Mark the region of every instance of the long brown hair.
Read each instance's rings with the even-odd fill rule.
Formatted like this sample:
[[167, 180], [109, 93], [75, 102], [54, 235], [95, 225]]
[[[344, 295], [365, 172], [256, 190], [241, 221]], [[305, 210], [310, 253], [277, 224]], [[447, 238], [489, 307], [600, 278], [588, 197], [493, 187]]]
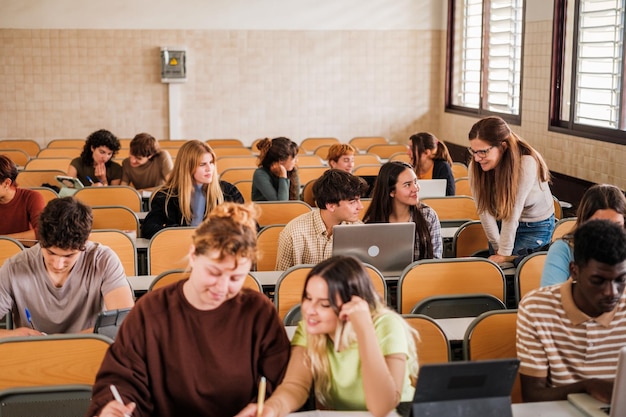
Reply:
[[479, 164], [472, 158], [469, 165], [473, 195], [476, 201], [478, 212], [488, 212], [498, 219], [508, 219], [513, 213], [514, 208], [521, 178], [521, 161], [523, 156], [528, 155], [534, 158], [537, 164], [537, 175], [541, 182], [550, 182], [550, 174], [547, 166], [541, 155], [523, 139], [513, 132], [505, 121], [499, 117], [491, 116], [480, 120], [473, 125], [468, 134], [469, 140], [478, 139], [487, 142], [491, 146], [502, 148], [502, 157], [494, 169], [484, 172]]
[[[279, 137], [272, 139], [266, 138], [257, 142], [256, 146], [260, 153], [258, 157], [258, 166], [269, 170], [273, 163], [287, 160], [290, 157], [296, 158], [298, 151], [298, 145], [291, 140], [285, 137]], [[287, 172], [287, 177], [290, 181], [289, 196], [289, 200], [299, 200], [299, 186], [297, 166], [291, 171]]]
[[445, 143], [435, 137], [432, 133], [426, 132], [422, 132], [411, 135], [410, 139], [410, 149], [413, 162], [413, 167], [418, 177], [420, 173], [420, 156], [427, 150], [435, 150], [433, 159], [446, 161], [452, 167], [453, 161], [445, 144]]

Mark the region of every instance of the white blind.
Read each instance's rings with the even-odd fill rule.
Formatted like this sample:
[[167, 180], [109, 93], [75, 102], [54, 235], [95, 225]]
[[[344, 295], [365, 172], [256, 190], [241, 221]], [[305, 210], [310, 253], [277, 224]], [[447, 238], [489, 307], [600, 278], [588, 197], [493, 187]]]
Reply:
[[575, 123], [616, 129], [620, 129], [620, 112], [622, 97], [622, 92], [624, 13], [624, 0], [580, 0], [578, 32], [578, 49], [576, 58], [577, 72], [575, 91], [576, 96], [575, 105]]

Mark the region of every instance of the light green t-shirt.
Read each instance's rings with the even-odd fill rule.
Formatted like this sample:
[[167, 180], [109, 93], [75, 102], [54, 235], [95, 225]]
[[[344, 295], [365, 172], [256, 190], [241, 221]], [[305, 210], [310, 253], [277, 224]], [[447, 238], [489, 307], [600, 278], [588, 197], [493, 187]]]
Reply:
[[[365, 398], [361, 370], [361, 364], [357, 341], [340, 352], [336, 352], [330, 338], [327, 347], [331, 376], [331, 397], [332, 401], [331, 408], [337, 410], [366, 410]], [[379, 345], [384, 356], [401, 353], [407, 356], [406, 367], [401, 402], [412, 401], [414, 394], [414, 387], [410, 384], [409, 371], [409, 345], [408, 338], [412, 337], [407, 332], [400, 316], [391, 312], [382, 315], [373, 322]], [[304, 321], [300, 321], [292, 340], [292, 345], [306, 347], [307, 337], [304, 327]]]

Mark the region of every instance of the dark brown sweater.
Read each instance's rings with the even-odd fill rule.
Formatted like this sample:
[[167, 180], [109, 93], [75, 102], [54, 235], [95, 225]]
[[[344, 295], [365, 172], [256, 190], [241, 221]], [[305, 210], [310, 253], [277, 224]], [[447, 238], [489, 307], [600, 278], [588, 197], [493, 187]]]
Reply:
[[113, 397], [108, 386], [115, 383], [125, 403], [134, 402], [138, 405], [132, 417], [151, 416], [157, 417], [174, 416], [231, 416], [256, 399], [258, 383], [262, 375], [267, 378], [268, 397], [283, 378], [289, 356], [290, 347], [288, 337], [274, 307], [265, 295], [245, 289], [237, 296], [215, 310], [201, 311], [191, 306], [183, 296], [183, 281], [143, 296], [125, 320], [114, 343], [107, 353], [100, 369], [94, 386], [92, 404], [86, 416], [95, 416]]

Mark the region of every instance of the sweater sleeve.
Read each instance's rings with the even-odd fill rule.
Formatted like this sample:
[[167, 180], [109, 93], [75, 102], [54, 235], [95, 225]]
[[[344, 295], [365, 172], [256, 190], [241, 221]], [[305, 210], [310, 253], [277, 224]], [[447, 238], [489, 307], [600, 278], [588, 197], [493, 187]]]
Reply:
[[310, 369], [310, 360], [306, 352], [306, 348], [301, 346], [292, 346], [291, 355], [287, 368], [284, 380], [278, 387], [274, 393], [265, 404], [275, 410], [278, 417], [283, 417], [291, 412], [299, 409], [307, 401], [312, 384], [312, 375]]
[[257, 201], [284, 201], [289, 200], [289, 187], [290, 183], [288, 179], [284, 178], [277, 178], [279, 187], [275, 188], [272, 182], [271, 173], [261, 167], [253, 173], [253, 199]]
[[446, 161], [442, 160], [436, 160], [433, 174], [433, 178], [440, 179], [446, 179], [447, 182], [446, 187], [446, 196], [450, 196], [455, 195], [455, 180], [452, 171], [451, 167]]
[[37, 234], [38, 228], [38, 223], [39, 217], [44, 208], [46, 204], [43, 197], [38, 191], [29, 190], [32, 191], [28, 193], [27, 204], [27, 213], [29, 221], [30, 226]]
[[141, 234], [143, 238], [149, 239], [160, 230], [168, 226], [168, 219], [165, 211], [166, 199], [165, 193], [161, 191], [157, 191], [152, 198], [151, 203], [150, 211], [146, 216], [141, 226]]

